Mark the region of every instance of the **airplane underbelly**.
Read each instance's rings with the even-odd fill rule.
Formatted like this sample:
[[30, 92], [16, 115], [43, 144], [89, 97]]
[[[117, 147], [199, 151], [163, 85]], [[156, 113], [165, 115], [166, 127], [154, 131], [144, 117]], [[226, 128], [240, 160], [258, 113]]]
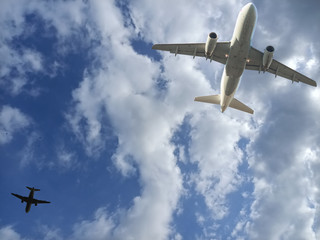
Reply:
[[237, 40], [237, 39], [232, 42], [232, 44], [228, 58], [227, 60], [225, 68], [225, 77], [226, 79], [224, 88], [225, 90], [225, 95], [229, 96], [235, 93], [240, 81], [240, 77], [241, 77], [244, 71], [249, 50], [250, 44], [248, 40], [247, 39], [243, 39]]
[[245, 61], [235, 61], [231, 64], [227, 64], [226, 68], [226, 72], [227, 76], [229, 76], [235, 78], [239, 78], [243, 74], [245, 67]]
[[244, 69], [245, 69], [246, 59], [248, 53], [246, 53], [246, 49], [242, 49], [236, 47], [230, 51], [230, 54], [225, 67], [225, 77], [226, 79], [224, 88], [225, 90], [225, 94], [228, 96], [232, 95], [236, 90], [239, 84], [240, 78], [243, 73]]
[[31, 207], [31, 203], [27, 203], [25, 211], [28, 213], [29, 212]]
[[235, 92], [236, 91], [240, 81], [240, 77], [238, 77], [228, 76], [226, 72], [226, 67], [225, 67], [222, 78], [221, 85], [221, 90], [223, 94], [223, 95], [228, 96], [233, 96]]
[[238, 27], [237, 31], [235, 31], [234, 35], [231, 41], [231, 45], [229, 55], [226, 64], [226, 74], [235, 78], [240, 77], [241, 77], [245, 68], [246, 62], [250, 48], [251, 34], [252, 36], [253, 26], [250, 24], [252, 19], [248, 18], [246, 19], [240, 19], [243, 20], [239, 22], [239, 28], [237, 25], [236, 28]]
[[230, 76], [227, 82], [225, 90], [225, 94], [226, 96], [230, 96], [234, 94], [237, 89], [238, 86], [240, 81], [240, 77], [235, 77], [237, 78], [231, 77]]

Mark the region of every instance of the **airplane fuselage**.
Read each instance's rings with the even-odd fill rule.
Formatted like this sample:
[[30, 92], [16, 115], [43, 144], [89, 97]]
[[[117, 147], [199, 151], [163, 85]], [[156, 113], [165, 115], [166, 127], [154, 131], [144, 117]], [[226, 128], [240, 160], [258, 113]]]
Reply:
[[221, 82], [221, 96], [220, 103], [222, 113], [229, 106], [232, 100], [239, 85], [241, 76], [245, 68], [248, 57], [249, 51], [251, 44], [251, 40], [255, 26], [256, 22], [257, 15], [255, 6], [252, 4], [248, 4], [244, 6], [238, 16], [236, 24], [230, 45], [230, 50], [226, 64], [224, 68], [223, 74]]
[[28, 200], [26, 206], [25, 210], [27, 214], [29, 211], [30, 211], [34, 196], [34, 190], [31, 190], [29, 194]]

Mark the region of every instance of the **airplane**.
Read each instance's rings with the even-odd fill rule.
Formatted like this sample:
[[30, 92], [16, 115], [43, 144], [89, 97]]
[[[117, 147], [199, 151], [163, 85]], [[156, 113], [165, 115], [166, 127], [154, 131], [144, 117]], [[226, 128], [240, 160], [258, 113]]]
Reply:
[[251, 42], [257, 18], [257, 11], [254, 3], [247, 3], [241, 10], [238, 16], [231, 41], [227, 42], [218, 42], [218, 35], [214, 32], [209, 33], [206, 43], [163, 44], [154, 44], [151, 49], [166, 51], [170, 51], [170, 53], [188, 55], [200, 57], [216, 61], [225, 65], [221, 81], [220, 94], [207, 96], [196, 97], [194, 101], [203, 102], [220, 105], [222, 113], [229, 107], [252, 114], [255, 112], [249, 107], [235, 98], [233, 98], [239, 86], [240, 79], [245, 69], [251, 70], [255, 70], [259, 72], [268, 72], [275, 75], [275, 77], [280, 76], [288, 79], [294, 82], [301, 82], [316, 87], [317, 83], [313, 80], [296, 71], [273, 59], [273, 56], [275, 48], [272, 46], [267, 46], [263, 53], [251, 46]]
[[20, 199], [21, 199], [21, 203], [26, 202], [27, 204], [25, 210], [26, 214], [27, 213], [30, 211], [32, 203], [33, 205], [34, 203], [36, 207], [38, 205], [36, 204], [46, 203], [50, 203], [50, 202], [42, 200], [38, 200], [33, 198], [34, 196], [34, 192], [36, 191], [40, 191], [40, 189], [35, 189], [34, 187], [30, 188], [31, 187], [25, 187], [28, 188], [30, 190], [29, 197], [20, 196], [20, 195], [14, 193], [10, 193], [14, 196]]

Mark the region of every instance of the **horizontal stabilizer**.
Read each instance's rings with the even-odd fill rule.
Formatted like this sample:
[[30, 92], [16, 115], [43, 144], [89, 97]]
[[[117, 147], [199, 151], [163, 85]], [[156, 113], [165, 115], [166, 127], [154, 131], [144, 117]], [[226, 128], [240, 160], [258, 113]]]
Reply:
[[255, 112], [250, 108], [238, 100], [234, 98], [233, 99], [230, 104], [229, 107], [242, 111], [252, 114]]
[[203, 96], [197, 97], [194, 99], [194, 101], [203, 102], [214, 104], [216, 104], [220, 105], [220, 95], [211, 95], [207, 96]]
[[[229, 106], [229, 107], [242, 111], [252, 114], [253, 114], [254, 111], [250, 108], [238, 100], [234, 98], [233, 98]], [[220, 95], [211, 95], [207, 96], [203, 96], [197, 97], [193, 100], [200, 102], [204, 102], [207, 103], [216, 104], [220, 105]]]
[[34, 187], [32, 188], [27, 186], [28, 189], [32, 191], [32, 190], [35, 191], [40, 191], [40, 189], [35, 189]]

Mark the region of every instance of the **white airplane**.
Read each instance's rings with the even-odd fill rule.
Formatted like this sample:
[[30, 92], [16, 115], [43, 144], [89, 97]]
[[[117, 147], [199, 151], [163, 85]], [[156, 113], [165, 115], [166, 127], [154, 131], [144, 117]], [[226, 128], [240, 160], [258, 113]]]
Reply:
[[235, 98], [234, 96], [239, 84], [241, 75], [245, 69], [267, 72], [274, 74], [275, 77], [280, 76], [288, 79], [294, 82], [302, 82], [312, 86], [317, 86], [315, 81], [273, 59], [274, 50], [274, 46], [267, 46], [263, 53], [251, 46], [251, 40], [255, 27], [257, 16], [257, 10], [253, 3], [247, 3], [241, 10], [238, 16], [231, 42], [217, 42], [218, 38], [216, 32], [211, 32], [208, 36], [206, 43], [167, 44], [157, 44], [153, 45], [152, 49], [167, 51], [176, 55], [181, 54], [202, 57], [219, 62], [225, 65], [221, 82], [221, 91], [219, 95], [215, 95], [196, 97], [195, 101], [221, 105], [221, 112], [223, 112], [229, 107], [249, 113], [253, 114], [253, 110]]

